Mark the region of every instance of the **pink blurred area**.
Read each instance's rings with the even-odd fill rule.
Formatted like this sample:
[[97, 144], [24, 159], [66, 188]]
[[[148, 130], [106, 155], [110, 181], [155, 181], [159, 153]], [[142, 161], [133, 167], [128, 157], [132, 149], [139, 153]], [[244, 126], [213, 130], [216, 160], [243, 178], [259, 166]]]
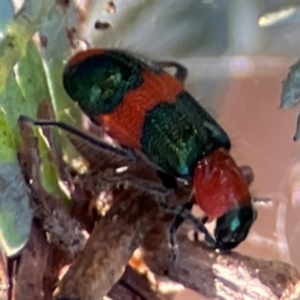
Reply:
[[233, 139], [233, 154], [239, 164], [248, 164], [253, 168], [255, 175], [255, 180], [252, 186], [252, 193], [258, 197], [269, 197], [272, 203], [265, 206], [257, 205], [259, 216], [247, 241], [238, 248], [243, 253], [263, 258], [282, 260], [293, 264], [300, 269], [300, 259], [296, 254], [299, 247], [299, 233], [297, 238], [297, 226], [300, 230], [300, 208], [292, 199], [293, 190], [297, 184], [296, 177], [292, 175], [299, 161], [299, 144], [292, 141], [296, 126], [297, 108], [286, 111], [279, 109], [279, 98], [281, 94], [281, 81], [286, 75], [288, 65], [280, 72], [265, 77], [260, 76], [238, 79], [233, 79], [228, 82], [228, 86], [224, 90], [224, 94], [220, 114], [222, 122]]
[[[270, 198], [270, 203], [265, 204], [257, 203], [258, 217], [246, 241], [234, 250], [253, 257], [271, 260], [279, 260], [292, 264], [300, 271], [300, 258], [298, 254], [300, 243], [300, 148], [300, 142], [293, 142], [299, 108], [297, 107], [287, 110], [279, 109], [282, 81], [286, 76], [291, 63], [283, 59], [271, 70], [264, 72], [270, 58], [256, 60], [254, 72], [249, 75], [241, 76], [233, 76], [225, 81], [218, 90], [215, 97], [217, 97], [219, 121], [228, 132], [232, 140], [232, 154], [239, 165], [249, 165], [254, 169], [255, 179], [251, 186], [251, 191], [256, 198]], [[205, 299], [191, 291], [185, 290], [176, 295], [175, 300], [184, 299], [196, 300]]]

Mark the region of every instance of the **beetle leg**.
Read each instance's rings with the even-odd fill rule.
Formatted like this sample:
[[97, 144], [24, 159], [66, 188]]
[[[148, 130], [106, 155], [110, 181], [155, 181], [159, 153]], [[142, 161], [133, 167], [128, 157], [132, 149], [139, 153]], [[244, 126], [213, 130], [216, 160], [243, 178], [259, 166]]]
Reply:
[[188, 73], [188, 71], [186, 67], [176, 62], [170, 61], [155, 61], [155, 64], [160, 67], [163, 68], [174, 68], [176, 69], [175, 78], [181, 82], [184, 83], [187, 77]]
[[[180, 213], [176, 215], [175, 216], [170, 226], [169, 233], [175, 233], [179, 228], [185, 220], [185, 219]], [[182, 210], [188, 210], [190, 212], [194, 204], [191, 200], [190, 202], [185, 203], [182, 207]]]
[[175, 177], [165, 173], [163, 171], [157, 170], [156, 173], [157, 175], [160, 179], [164, 187], [168, 189], [176, 189], [178, 185], [177, 186], [177, 181]]
[[[198, 231], [194, 230], [193, 235], [193, 240], [194, 242], [199, 241], [199, 238]], [[201, 222], [205, 225], [209, 218], [207, 216], [203, 216], [205, 217], [201, 218]]]
[[[169, 245], [171, 249], [171, 267], [172, 269], [175, 265], [176, 266], [179, 254], [179, 250], [176, 235], [178, 229], [182, 224], [185, 220], [185, 218], [181, 216], [181, 212], [178, 212], [180, 213], [176, 214], [169, 228], [168, 233], [168, 237]], [[193, 202], [191, 201], [186, 203], [182, 206], [182, 211], [186, 210], [190, 212], [193, 206]]]
[[117, 155], [125, 157], [128, 160], [132, 161], [136, 160], [136, 157], [133, 152], [128, 149], [121, 149], [111, 146], [108, 144], [88, 134], [83, 132], [68, 124], [63, 122], [47, 120], [35, 120], [30, 118], [26, 116], [21, 115], [19, 118], [19, 121], [31, 123], [36, 126], [47, 127], [51, 126], [53, 127], [57, 127], [66, 131], [78, 137], [83, 139], [91, 144], [95, 146], [100, 147], [104, 150], [114, 153]]
[[[169, 206], [166, 203], [163, 197], [157, 195], [155, 198], [159, 205], [167, 212], [175, 214], [174, 219], [169, 228], [168, 233], [168, 238], [169, 244], [172, 250], [172, 257], [171, 264], [170, 268], [172, 269], [176, 264], [178, 257], [179, 252], [176, 238], [176, 234], [177, 230], [183, 221], [189, 221], [195, 228], [197, 230], [201, 232], [205, 235], [205, 239], [208, 244], [213, 246], [215, 245], [215, 241], [204, 225], [201, 220], [192, 215], [189, 209], [186, 208], [185, 205]], [[186, 204], [187, 208], [192, 207], [193, 202], [191, 201]]]

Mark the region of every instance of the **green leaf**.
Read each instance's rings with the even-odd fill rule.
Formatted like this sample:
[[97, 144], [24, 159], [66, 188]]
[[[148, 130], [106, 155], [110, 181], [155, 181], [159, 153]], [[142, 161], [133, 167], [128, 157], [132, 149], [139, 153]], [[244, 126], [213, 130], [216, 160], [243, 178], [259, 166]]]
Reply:
[[[30, 41], [27, 45], [25, 53], [21, 57], [18, 63], [17, 74], [17, 80], [25, 101], [16, 105], [23, 108], [24, 112], [22, 113], [33, 118], [36, 118], [39, 105], [46, 99], [50, 99], [50, 95], [42, 59], [41, 55], [34, 42]], [[62, 191], [58, 183], [58, 173], [54, 163], [50, 154], [50, 151], [44, 139], [35, 126], [34, 131], [38, 139], [38, 145], [41, 158], [40, 173], [41, 184], [48, 193], [52, 193], [60, 197], [64, 203], [67, 201], [66, 196]]]
[[[36, 116], [37, 108], [40, 101], [45, 100], [41, 97], [49, 95], [43, 74], [42, 67], [42, 62], [33, 43], [29, 42], [47, 14], [54, 5], [56, 1], [52, 0], [37, 1], [33, 0], [26, 0], [20, 11], [6, 29], [6, 35], [0, 44], [0, 140], [1, 144], [0, 157], [0, 246], [8, 256], [14, 255], [24, 246], [28, 239], [30, 233], [32, 213], [29, 206], [29, 199], [26, 186], [19, 166], [16, 154], [19, 144], [18, 126], [17, 122], [19, 115], [27, 113], [32, 116]], [[20, 58], [19, 80], [22, 92], [12, 72], [13, 68]], [[39, 72], [34, 74], [36, 76], [32, 78], [34, 71]], [[35, 80], [35, 83], [30, 83], [31, 79]]]
[[12, 133], [10, 128], [8, 124], [5, 119], [5, 113], [2, 108], [0, 111], [0, 139], [1, 143], [0, 152], [0, 162], [15, 162], [16, 160], [15, 149], [15, 145]]
[[0, 44], [0, 90], [5, 90], [6, 82], [10, 76], [11, 71], [14, 66], [22, 53], [25, 51], [26, 46], [28, 42], [36, 31], [46, 15], [55, 4], [55, 0], [47, 0], [41, 1], [32, 0], [28, 0], [24, 2], [24, 3], [20, 11], [15, 17], [13, 21], [11, 22], [7, 28], [7, 33], [5, 37]]
[[18, 139], [17, 122], [18, 116], [21, 111], [21, 107], [20, 103], [24, 103], [24, 99], [16, 82], [15, 78], [11, 75], [8, 80], [6, 89], [0, 90], [0, 139], [1, 143], [0, 158], [0, 246], [5, 252], [7, 256], [15, 255], [25, 244], [29, 236], [31, 225], [31, 217], [32, 213], [29, 206], [29, 199], [26, 187], [16, 155]]
[[26, 102], [27, 109], [26, 114], [31, 117], [37, 117], [37, 109], [39, 104], [46, 99], [50, 99], [50, 96], [47, 84], [45, 73], [41, 56], [39, 51], [37, 47], [33, 41], [30, 41], [27, 45], [25, 53], [21, 57], [18, 62], [17, 75], [17, 80], [19, 84], [21, 90]]
[[1, 189], [0, 198], [0, 248], [3, 249], [7, 256], [12, 256], [19, 252], [27, 242], [30, 233], [32, 213], [29, 204], [29, 200], [25, 185], [18, 162], [0, 162], [0, 191]]
[[15, 151], [18, 147], [19, 142], [18, 135], [18, 126], [17, 122], [20, 115], [25, 113], [26, 111], [25, 103], [25, 99], [22, 94], [15, 78], [11, 73], [8, 79], [7, 83], [4, 90], [0, 90], [0, 106], [5, 113], [5, 118], [8, 125], [12, 133], [12, 135], [15, 145]]

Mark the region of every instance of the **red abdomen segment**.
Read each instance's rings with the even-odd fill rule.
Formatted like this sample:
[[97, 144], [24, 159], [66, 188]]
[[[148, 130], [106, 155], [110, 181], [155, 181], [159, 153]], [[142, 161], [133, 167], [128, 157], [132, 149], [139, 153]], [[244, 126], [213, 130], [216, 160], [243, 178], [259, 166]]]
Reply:
[[162, 72], [159, 74], [153, 74], [147, 70], [143, 70], [142, 73], [143, 82], [138, 88], [128, 91], [124, 96], [121, 103], [116, 107], [112, 113], [93, 118], [98, 119], [110, 135], [123, 145], [135, 149], [140, 149], [141, 147], [140, 141], [143, 134], [143, 126], [147, 112], [152, 110], [153, 108], [162, 103], [175, 103], [177, 94], [183, 91], [183, 85], [166, 72]]
[[239, 207], [248, 204], [251, 200], [250, 192], [249, 192], [248, 187], [238, 167], [226, 149], [218, 149], [209, 154], [200, 161], [195, 169], [193, 181], [196, 201], [197, 203], [209, 218], [213, 219], [218, 218], [226, 213], [231, 209]]

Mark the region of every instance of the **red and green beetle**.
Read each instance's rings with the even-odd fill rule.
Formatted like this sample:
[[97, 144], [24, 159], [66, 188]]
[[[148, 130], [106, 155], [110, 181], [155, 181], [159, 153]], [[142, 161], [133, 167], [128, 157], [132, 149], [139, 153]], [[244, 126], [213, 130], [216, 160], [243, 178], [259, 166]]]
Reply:
[[[251, 197], [247, 183], [240, 169], [230, 155], [231, 142], [228, 136], [218, 123], [205, 111], [185, 89], [184, 84], [187, 74], [186, 68], [176, 62], [153, 62], [141, 59], [125, 51], [109, 49], [91, 49], [78, 53], [69, 60], [63, 72], [63, 84], [66, 91], [72, 100], [77, 102], [82, 110], [95, 124], [103, 126], [107, 133], [119, 142], [123, 149], [113, 148], [112, 151], [118, 151], [122, 155], [133, 155], [128, 149], [141, 152], [157, 169], [160, 174], [164, 174], [168, 177], [183, 179], [193, 184], [194, 194], [192, 202], [198, 204], [206, 214], [206, 219], [217, 219], [213, 241], [214, 247], [221, 250], [231, 250], [245, 240], [257, 214], [252, 204]], [[184, 219], [179, 215], [172, 225], [170, 230], [173, 234]], [[173, 67], [177, 70], [174, 76], [163, 69], [167, 67]], [[47, 122], [41, 122], [36, 121], [35, 125], [46, 125]], [[100, 142], [101, 147], [112, 147]], [[207, 238], [211, 244], [212, 239]]]

